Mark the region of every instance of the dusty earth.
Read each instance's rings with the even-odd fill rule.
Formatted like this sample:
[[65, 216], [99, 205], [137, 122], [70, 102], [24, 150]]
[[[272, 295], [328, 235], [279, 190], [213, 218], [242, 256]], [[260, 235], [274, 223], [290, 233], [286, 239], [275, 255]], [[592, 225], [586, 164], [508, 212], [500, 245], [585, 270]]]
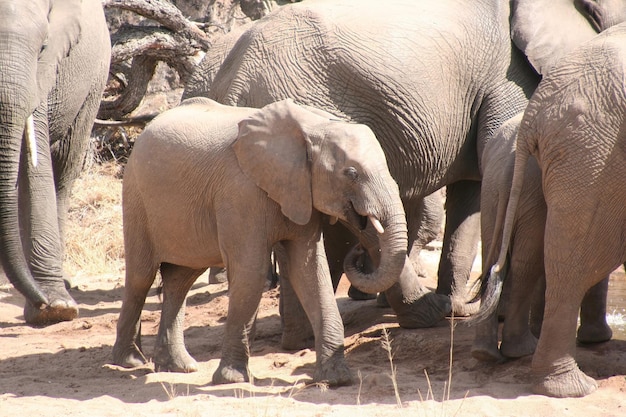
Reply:
[[[281, 329], [277, 306], [277, 289], [264, 293], [258, 321], [257, 337], [252, 346], [251, 369], [256, 378], [255, 384], [210, 385], [211, 375], [217, 367], [228, 301], [227, 284], [208, 284], [205, 275], [198, 280], [188, 298], [186, 340], [189, 352], [200, 362], [200, 371], [192, 374], [155, 373], [148, 370], [121, 370], [109, 364], [123, 289], [121, 276], [101, 276], [82, 280], [72, 292], [82, 311], [77, 320], [37, 329], [23, 324], [22, 299], [9, 285], [0, 286], [0, 416], [32, 415], [61, 416], [340, 416], [368, 415], [465, 416], [626, 416], [626, 340], [615, 340], [592, 347], [579, 347], [577, 353], [580, 368], [599, 381], [599, 390], [583, 399], [553, 399], [531, 394], [529, 390], [529, 358], [493, 365], [476, 362], [469, 353], [473, 331], [458, 320], [451, 335], [450, 319], [431, 329], [407, 330], [398, 327], [391, 309], [378, 308], [374, 301], [352, 301], [347, 296], [347, 285], [343, 280], [336, 298], [345, 323], [346, 357], [357, 381], [353, 386], [330, 389], [310, 384], [315, 358], [314, 351], [285, 352], [280, 346]], [[153, 290], [142, 316], [145, 352], [150, 356], [159, 321], [159, 300]], [[395, 395], [388, 353], [383, 346], [385, 328], [391, 341], [397, 386]], [[433, 246], [426, 253], [430, 270], [433, 275], [439, 250]], [[451, 339], [453, 338], [451, 381], [448, 386]]]

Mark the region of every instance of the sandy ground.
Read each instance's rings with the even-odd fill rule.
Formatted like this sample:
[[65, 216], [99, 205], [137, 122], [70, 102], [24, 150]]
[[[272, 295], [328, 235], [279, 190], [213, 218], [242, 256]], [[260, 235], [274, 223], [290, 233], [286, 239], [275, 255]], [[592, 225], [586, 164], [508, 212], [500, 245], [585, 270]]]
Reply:
[[[469, 355], [474, 331], [457, 320], [453, 335], [453, 356], [449, 397], [445, 390], [448, 386], [451, 333], [450, 320], [443, 320], [436, 328], [415, 330], [398, 328], [391, 309], [377, 308], [374, 301], [353, 301], [346, 296], [347, 286], [343, 280], [336, 297], [345, 323], [346, 357], [357, 381], [353, 386], [330, 389], [309, 384], [315, 361], [314, 351], [285, 352], [281, 348], [277, 290], [267, 291], [263, 297], [250, 364], [257, 383], [214, 386], [209, 382], [218, 362], [228, 300], [226, 284], [208, 284], [205, 275], [195, 284], [188, 299], [186, 340], [189, 352], [200, 362], [200, 371], [192, 374], [155, 373], [145, 370], [120, 370], [109, 365], [123, 289], [121, 276], [83, 279], [72, 292], [82, 311], [77, 320], [37, 329], [23, 324], [22, 299], [8, 284], [0, 288], [0, 416], [34, 415], [53, 416], [296, 416], [412, 415], [419, 416], [626, 416], [626, 340], [615, 340], [592, 347], [578, 347], [577, 357], [581, 368], [599, 381], [600, 390], [583, 399], [554, 399], [533, 395], [529, 391], [530, 358], [492, 365], [477, 362]], [[148, 300], [143, 317], [144, 349], [151, 355], [159, 320], [159, 301], [153, 290]], [[384, 328], [391, 339], [398, 391], [395, 395], [387, 352], [382, 346]], [[427, 253], [433, 274], [438, 251], [433, 248]]]

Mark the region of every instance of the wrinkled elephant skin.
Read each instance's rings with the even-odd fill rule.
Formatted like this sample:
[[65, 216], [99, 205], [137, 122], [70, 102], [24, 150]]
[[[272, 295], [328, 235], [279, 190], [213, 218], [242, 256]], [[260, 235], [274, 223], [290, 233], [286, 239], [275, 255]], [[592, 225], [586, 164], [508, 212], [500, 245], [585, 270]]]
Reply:
[[65, 288], [63, 276], [63, 235], [69, 202], [71, 186], [80, 173], [88, 150], [89, 136], [108, 74], [110, 55], [110, 39], [101, 4], [98, 0], [73, 0], [61, 1], [39, 0], [20, 2], [1, 0], [0, 5], [0, 110], [0, 247], [0, 255], [3, 267], [10, 281], [26, 298], [24, 316], [28, 323], [42, 325], [75, 318], [78, 314], [77, 304]]

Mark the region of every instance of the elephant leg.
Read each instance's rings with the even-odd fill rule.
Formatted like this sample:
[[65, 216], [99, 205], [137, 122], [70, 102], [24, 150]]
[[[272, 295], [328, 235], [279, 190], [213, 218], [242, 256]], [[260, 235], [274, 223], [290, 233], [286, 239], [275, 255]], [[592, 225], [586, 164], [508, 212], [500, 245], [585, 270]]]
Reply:
[[267, 272], [270, 267], [270, 249], [264, 250], [251, 248], [248, 253], [261, 253], [265, 255], [258, 257], [241, 258], [234, 260], [229, 258], [226, 266], [229, 276], [229, 305], [224, 337], [221, 360], [212, 378], [213, 384], [219, 384], [239, 382], [250, 382], [252, 377], [248, 367], [250, 337], [263, 291], [267, 281]]
[[171, 264], [161, 264], [161, 270], [163, 285], [163, 302], [161, 319], [155, 345], [154, 363], [156, 371], [181, 372], [194, 372], [198, 370], [198, 365], [185, 348], [183, 332], [184, 328], [185, 304], [187, 294], [196, 279], [203, 273], [206, 269], [193, 269]]
[[485, 362], [499, 362], [504, 359], [498, 348], [498, 325], [498, 313], [492, 314], [476, 325], [474, 341], [471, 350], [471, 355], [476, 359]]
[[299, 350], [314, 347], [314, 334], [313, 329], [304, 309], [297, 296], [291, 284], [291, 277], [283, 274], [281, 268], [280, 286], [281, 284], [279, 303], [279, 309], [283, 332], [281, 342], [282, 348], [286, 350]]
[[[509, 276], [510, 290], [508, 299], [503, 300], [506, 304], [504, 310], [504, 322], [502, 330], [502, 342], [500, 346], [501, 353], [507, 358], [517, 358], [533, 354], [537, 345], [537, 338], [532, 334], [529, 324], [529, 317], [533, 293], [537, 282], [545, 279], [543, 273], [543, 262], [536, 262], [543, 258], [541, 253], [544, 245], [535, 245], [537, 248], [514, 248], [510, 264]], [[531, 249], [536, 249], [534, 254]]]
[[[84, 168], [89, 151], [90, 133], [100, 104], [102, 88], [98, 82], [87, 96], [79, 110], [77, 115], [72, 124], [67, 130], [58, 133], [59, 138], [52, 137], [50, 146], [56, 193], [57, 211], [62, 254], [64, 258], [66, 229], [68, 215], [71, 197], [72, 187]], [[70, 283], [71, 279], [65, 276], [66, 281]]]
[[[552, 288], [556, 285], [548, 280], [546, 291], [546, 300], [545, 313], [538, 345], [532, 361], [533, 385], [533, 391], [537, 394], [558, 397], [580, 397], [588, 394], [598, 389], [595, 381], [586, 375], [579, 369], [575, 360], [575, 337], [579, 307], [582, 300], [582, 294], [573, 294], [573, 291], [563, 291], [558, 288]], [[546, 276], [550, 277], [551, 270], [546, 269]]]
[[38, 154], [38, 164], [34, 167], [24, 151], [20, 168], [24, 175], [20, 175], [19, 193], [20, 203], [20, 222], [22, 230], [22, 242], [33, 277], [51, 302], [44, 310], [35, 308], [31, 303], [25, 303], [24, 316], [27, 323], [38, 325], [71, 320], [78, 316], [78, 306], [65, 287], [63, 279], [63, 250], [57, 214], [55, 187], [52, 172], [52, 164], [47, 131], [47, 113], [45, 109], [39, 108], [35, 113]]
[[[421, 250], [440, 235], [445, 217], [443, 193], [439, 190], [423, 198], [421, 204], [405, 204], [405, 210], [407, 214], [408, 221], [411, 225], [409, 240], [409, 258], [413, 264], [415, 269], [420, 277], [427, 277], [427, 273], [422, 266], [420, 255]], [[413, 205], [413, 211], [408, 207]]]
[[330, 279], [323, 243], [320, 238], [317, 242], [311, 240], [291, 241], [285, 243], [288, 255], [291, 284], [311, 323], [315, 337], [316, 367], [313, 379], [317, 382], [323, 382], [333, 386], [351, 385], [352, 381], [351, 373], [345, 361], [344, 352], [344, 329], [342, 320], [338, 309]]
[[314, 334], [313, 329], [304, 309], [297, 296], [291, 284], [291, 272], [289, 266], [289, 260], [285, 248], [281, 243], [274, 247], [275, 256], [280, 270], [280, 286], [279, 309], [283, 333], [281, 343], [282, 348], [288, 350], [297, 350], [314, 347]]
[[537, 338], [541, 337], [540, 336], [544, 313], [545, 305], [545, 296], [546, 284], [544, 275], [543, 279], [538, 280], [531, 296], [530, 313], [529, 323], [531, 332]]
[[340, 280], [343, 274], [343, 262], [347, 254], [353, 246], [357, 244], [358, 240], [355, 235], [346, 228], [342, 223], [337, 223], [331, 226], [327, 221], [323, 225], [324, 245], [328, 261], [328, 264], [334, 291], [336, 291]]
[[[532, 371], [534, 380], [533, 391], [538, 394], [556, 397], [581, 397], [589, 394], [597, 389], [597, 382], [580, 370], [575, 360], [577, 319], [583, 298], [590, 287], [598, 283], [611, 272], [612, 257], [622, 255], [616, 250], [607, 249], [604, 257], [596, 257], [594, 249], [605, 240], [612, 242], [619, 241], [619, 228], [615, 228], [615, 235], [593, 235], [588, 232], [602, 230], [599, 224], [607, 215], [600, 210], [592, 218], [580, 215], [581, 210], [577, 207], [567, 206], [565, 210], [555, 203], [556, 208], [548, 211], [545, 232], [545, 270], [546, 284], [544, 317], [538, 344], [532, 362]], [[566, 244], [561, 240], [565, 235], [571, 240]]]
[[583, 299], [580, 312], [580, 326], [577, 332], [577, 340], [581, 343], [598, 343], [610, 340], [612, 336], [612, 331], [606, 320], [606, 307], [609, 278], [608, 276], [589, 289]]
[[472, 267], [477, 251], [480, 234], [480, 183], [476, 181], [461, 181], [447, 186], [445, 231], [441, 256], [438, 273], [437, 293], [447, 295], [451, 297], [455, 316], [465, 316], [475, 313], [478, 308], [478, 303], [471, 305], [466, 304], [469, 298], [467, 285], [471, 272]]
[[146, 298], [155, 278], [158, 268], [158, 264], [148, 264], [142, 260], [150, 258], [141, 256], [138, 252], [134, 251], [135, 245], [130, 242], [126, 242], [126, 273], [123, 302], [118, 318], [116, 340], [113, 347], [113, 363], [125, 367], [132, 368], [146, 364], [146, 357], [141, 350], [141, 314]]

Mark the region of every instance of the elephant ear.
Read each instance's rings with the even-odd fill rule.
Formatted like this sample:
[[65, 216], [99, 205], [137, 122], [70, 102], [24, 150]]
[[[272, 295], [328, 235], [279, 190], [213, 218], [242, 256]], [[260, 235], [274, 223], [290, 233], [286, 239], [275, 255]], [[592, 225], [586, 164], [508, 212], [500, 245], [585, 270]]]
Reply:
[[295, 223], [303, 225], [309, 222], [312, 210], [311, 162], [310, 157], [312, 151], [307, 132], [311, 125], [319, 122], [320, 116], [308, 111], [289, 100], [284, 100], [266, 106], [239, 123], [239, 131], [237, 139], [233, 146], [239, 165], [244, 173], [281, 206], [282, 213]]
[[78, 42], [81, 32], [81, 16], [83, 8], [82, 5], [83, 0], [52, 0], [48, 17], [48, 26], [47, 37], [39, 57], [37, 73], [38, 89], [40, 94], [39, 99], [43, 99], [53, 87], [56, 82], [58, 65], [62, 60], [68, 56], [72, 47]]
[[591, 22], [596, 19], [586, 14], [595, 9], [591, 4], [594, 0], [514, 0], [512, 4], [511, 25], [511, 36], [516, 46], [524, 52], [531, 64], [539, 74], [545, 75], [553, 65], [557, 63], [560, 58], [597, 34]]

